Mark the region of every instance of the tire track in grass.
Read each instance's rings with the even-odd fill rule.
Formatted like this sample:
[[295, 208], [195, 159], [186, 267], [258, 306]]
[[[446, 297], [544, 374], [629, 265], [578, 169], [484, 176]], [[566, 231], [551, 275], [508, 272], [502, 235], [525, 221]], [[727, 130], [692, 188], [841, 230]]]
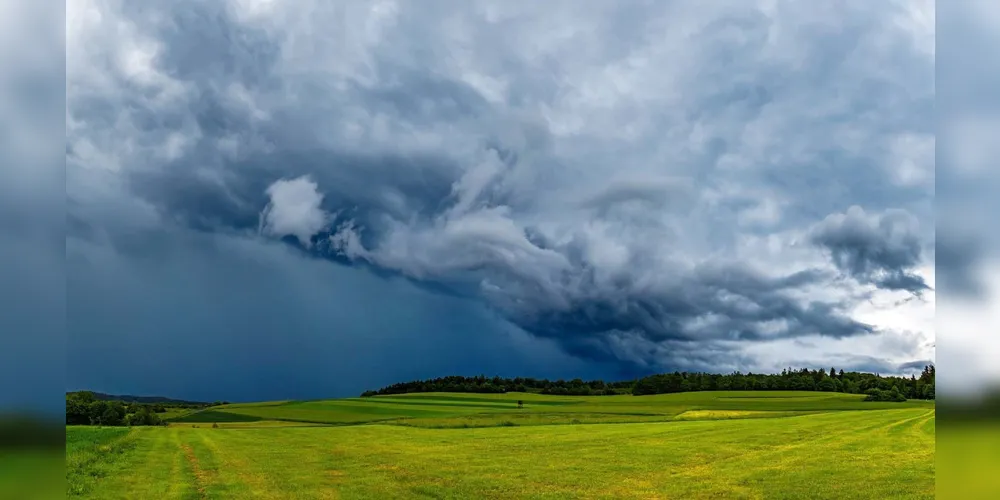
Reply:
[[144, 475], [126, 474], [116, 477], [116, 483], [120, 483], [115, 489], [128, 491], [136, 498], [153, 498], [167, 500], [191, 498], [192, 489], [191, 480], [185, 469], [185, 458], [175, 432], [169, 429], [149, 428], [137, 428], [138, 444], [132, 469], [146, 471]]
[[[865, 475], [853, 484], [865, 484], [867, 498], [933, 498], [935, 486], [933, 457], [935, 450], [933, 435], [919, 434], [919, 429], [930, 419], [935, 418], [935, 412], [930, 410], [912, 417], [888, 422], [882, 426], [868, 429], [864, 432], [840, 441], [829, 443], [826, 448], [828, 453], [846, 458], [850, 463], [849, 471], [865, 470]], [[811, 466], [811, 458], [800, 455], [788, 462], [794, 470]], [[909, 491], [905, 495], [900, 493], [900, 483], [907, 483]], [[844, 482], [834, 482], [836, 488], [843, 488]], [[851, 495], [859, 495], [860, 491], [849, 490]], [[901, 467], [903, 463], [912, 465]], [[843, 481], [844, 476], [837, 476]]]
[[[516, 455], [520, 451], [537, 453], [536, 437], [540, 444], [580, 449], [569, 455], [579, 458], [598, 431], [604, 443], [629, 442], [629, 448], [610, 447], [601, 451], [601, 458], [608, 467], [618, 469], [617, 476], [639, 481], [615, 486], [611, 481], [604, 485], [587, 485], [595, 497], [602, 496], [637, 498], [637, 494], [666, 494], [669, 488], [671, 498], [774, 498], [763, 494], [771, 488], [788, 498], [803, 498], [800, 493], [810, 491], [810, 481], [818, 481], [830, 487], [837, 484], [850, 485], [830, 480], [831, 474], [843, 474], [838, 465], [817, 465], [815, 453], [808, 447], [791, 451], [791, 457], [783, 457], [778, 447], [785, 443], [815, 445], [820, 453], [828, 449], [843, 457], [840, 446], [849, 440], [865, 441], [872, 437], [871, 433], [904, 419], [919, 422], [924, 416], [909, 411], [900, 413], [861, 413], [857, 412], [751, 421], [676, 422], [635, 426], [595, 426], [592, 433], [589, 429], [538, 429], [526, 434], [522, 430], [494, 429], [459, 434], [464, 438], [455, 442], [443, 442], [454, 434], [443, 432], [410, 432], [411, 435], [441, 436], [442, 442], [423, 443], [419, 454], [427, 460], [438, 461], [438, 471], [453, 471], [456, 476], [478, 479], [486, 472], [504, 474], [505, 470], [468, 459], [473, 456]], [[587, 482], [587, 476], [579, 474], [580, 462], [564, 466], [556, 464], [551, 477], [525, 478], [534, 492], [569, 492], [573, 486], [565, 484], [566, 474], [574, 476], [573, 481]], [[753, 473], [762, 469], [787, 468], [788, 460], [809, 460], [808, 466], [793, 470], [787, 480], [774, 476], [758, 478]], [[369, 450], [389, 463], [402, 463], [391, 452], [399, 449], [391, 446], [389, 450]], [[673, 463], [648, 452], [656, 449], [679, 454], [680, 462]], [[448, 447], [472, 453], [465, 461], [452, 463]], [[672, 446], [678, 442], [703, 442], [707, 448], [704, 452], [690, 446]], [[515, 442], [495, 439], [513, 433], [522, 434]], [[408, 484], [391, 475], [385, 479], [401, 486]], [[655, 463], [660, 470], [644, 470]], [[923, 481], [924, 477], [917, 473], [914, 480]], [[470, 443], [480, 451], [469, 450]], [[884, 476], [884, 468], [875, 472]], [[379, 441], [395, 442], [388, 438]]]
[[[799, 449], [835, 442], [845, 444], [870, 439], [870, 433], [924, 417], [924, 414], [887, 424], [884, 414], [874, 412], [856, 416], [867, 421], [862, 427], [856, 426], [857, 422], [849, 420], [837, 422], [840, 428], [835, 430], [829, 428], [828, 414], [793, 417], [785, 417], [789, 419], [811, 419], [806, 427], [792, 427], [788, 432], [794, 432], [798, 435], [791, 444], [767, 446], [761, 449], [753, 450], [743, 449], [739, 446], [734, 447], [727, 456], [716, 457], [710, 464], [688, 467], [673, 477], [692, 477], [711, 473], [712, 470], [729, 467], [734, 463], [752, 462], [757, 463], [774, 462], [773, 458], [784, 456]], [[730, 430], [736, 435], [746, 436], [746, 430], [737, 428], [738, 422], [754, 421], [759, 422], [770, 419], [725, 420], [735, 424]], [[780, 437], [776, 433], [773, 437]]]
[[932, 436], [936, 435], [936, 415], [932, 414], [927, 421], [922, 424], [920, 429], [920, 433], [924, 435], [928, 435]]
[[[212, 429], [198, 433], [204, 445], [220, 463], [220, 474], [239, 489], [242, 498], [285, 498], [284, 490], [291, 486], [286, 482], [281, 474], [274, 474], [273, 467], [256, 468], [261, 453], [267, 453], [267, 449], [258, 451], [253, 454], [245, 454], [246, 448], [241, 441], [245, 441], [247, 434], [234, 429]], [[224, 440], [224, 446], [219, 446], [217, 440], [220, 436]], [[272, 486], [273, 482], [279, 482], [279, 487], [276, 491]]]
[[[834, 432], [827, 432], [821, 437], [809, 441], [801, 440], [793, 444], [778, 447], [767, 453], [759, 454], [758, 458], [779, 454], [805, 447], [811, 447], [818, 443], [837, 442], [846, 443], [868, 439], [868, 435], [881, 429], [887, 429], [923, 417], [923, 414], [898, 421], [887, 423], [884, 419], [884, 410], [869, 410], [873, 413], [863, 415], [865, 419], [869, 421], [867, 425], [860, 427], [849, 425], [851, 421], [836, 422], [843, 426], [841, 430]], [[858, 436], [853, 439], [845, 439], [851, 436]], [[908, 411], [906, 410], [887, 410], [891, 411]]]
[[928, 430], [928, 424], [931, 424], [936, 418], [936, 412], [930, 410], [927, 415], [916, 424], [909, 427], [910, 433], [919, 437], [923, 437], [929, 435], [933, 435], [933, 425]]
[[[716, 461], [709, 470], [703, 471], [705, 477], [726, 478], [726, 481], [712, 483], [725, 487], [728, 482], [747, 483], [766, 481], [761, 475], [773, 477], [777, 474], [783, 475], [787, 481], [794, 481], [794, 477], [807, 470], [819, 475], [809, 476], [808, 480], [816, 487], [824, 474], [841, 474], [836, 472], [822, 472], [813, 466], [817, 457], [795, 452], [806, 446], [836, 456], [847, 454], [862, 453], [853, 457], [853, 467], [867, 470], [869, 474], [875, 474], [878, 467], [890, 463], [896, 463], [897, 450], [878, 447], [900, 442], [890, 438], [890, 432], [901, 427], [911, 428], [923, 424], [924, 420], [933, 416], [933, 411], [897, 421], [885, 420], [884, 413], [880, 422], [859, 428], [850, 426], [850, 421], [843, 423], [849, 430], [828, 433], [816, 438], [809, 437], [805, 442], [779, 447], [769, 452], [745, 454]], [[886, 486], [879, 482], [880, 487], [889, 489], [868, 492], [878, 498], [894, 498], [891, 493], [896, 490], [892, 485]], [[770, 465], [764, 468], [757, 467], [752, 475], [744, 476], [740, 474], [746, 463]], [[931, 487], [930, 497], [933, 497], [933, 474], [922, 476], [919, 473], [908, 480], [929, 480]], [[844, 484], [840, 482], [832, 482], [826, 488], [840, 488]], [[706, 483], [685, 473], [695, 482]], [[890, 469], [881, 473], [893, 475], [894, 470]], [[843, 498], [853, 497], [842, 490]], [[851, 491], [852, 496], [859, 491]]]
[[172, 462], [170, 492], [170, 498], [177, 498], [184, 499], [197, 498], [200, 493], [197, 489], [197, 480], [193, 468], [189, 463], [180, 438], [180, 433], [175, 429], [170, 429], [170, 453], [173, 458]]
[[227, 493], [233, 498], [291, 499], [314, 498], [338, 498], [336, 489], [330, 484], [332, 478], [317, 473], [325, 468], [319, 463], [327, 457], [317, 443], [300, 440], [309, 429], [293, 428], [273, 428], [268, 437], [284, 444], [278, 447], [259, 447], [259, 434], [233, 429], [205, 429], [198, 433], [204, 445], [219, 462], [219, 481], [226, 485]]
[[921, 420], [921, 424], [927, 419], [934, 415], [934, 411], [930, 410], [925, 411], [925, 412], [910, 418], [894, 422], [886, 427], [888, 429], [892, 429], [903, 426], [903, 425], [919, 419]]
[[170, 469], [168, 485], [168, 498], [184, 498], [182, 490], [187, 484], [184, 469], [185, 456], [181, 452], [180, 443], [176, 431], [170, 430], [165, 430], [161, 434], [166, 435], [160, 441], [166, 444], [161, 453], [165, 456], [173, 457], [170, 464]]
[[199, 498], [210, 499], [242, 498], [232, 492], [232, 485], [222, 481], [218, 459], [213, 449], [206, 440], [204, 433], [211, 431], [199, 429], [184, 429], [183, 434], [186, 439], [182, 446], [187, 461], [191, 468]]
[[207, 477], [200, 465], [198, 459], [190, 445], [182, 444], [182, 449], [185, 457], [192, 471], [195, 482], [195, 487], [198, 493], [198, 498], [204, 499], [208, 498], [206, 492]]

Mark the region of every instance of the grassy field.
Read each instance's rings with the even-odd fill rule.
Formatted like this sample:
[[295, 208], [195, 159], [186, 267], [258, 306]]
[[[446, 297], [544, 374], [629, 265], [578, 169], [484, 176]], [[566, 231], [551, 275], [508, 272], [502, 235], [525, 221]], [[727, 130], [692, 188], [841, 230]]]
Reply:
[[995, 421], [949, 421], [937, 434], [937, 486], [940, 498], [951, 499], [977, 499], [1000, 498], [1000, 477], [995, 472], [1000, 469], [1000, 425]]
[[194, 412], [199, 411], [194, 409], [174, 407], [167, 407], [165, 413], [159, 413], [158, 416], [162, 419], [166, 420], [170, 420], [177, 419]]
[[80, 498], [456, 498], [839, 498], [934, 498], [934, 404], [922, 402], [866, 403], [857, 396], [831, 393], [763, 392], [713, 392], [649, 396], [561, 397], [524, 394], [481, 395], [425, 394], [357, 399], [226, 405], [178, 417], [168, 428], [67, 428], [67, 479], [71, 496]]

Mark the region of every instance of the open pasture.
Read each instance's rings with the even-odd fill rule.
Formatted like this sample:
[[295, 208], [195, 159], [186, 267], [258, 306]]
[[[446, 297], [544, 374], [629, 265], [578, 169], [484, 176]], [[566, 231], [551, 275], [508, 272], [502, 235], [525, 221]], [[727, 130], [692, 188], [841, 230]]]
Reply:
[[[778, 416], [778, 412], [785, 416], [830, 411], [917, 408], [933, 408], [933, 404], [920, 401], [899, 403], [862, 402], [862, 396], [838, 393], [776, 391], [772, 392], [701, 392], [643, 396], [549, 396], [537, 394], [467, 394], [427, 393], [329, 400], [224, 405], [176, 419], [178, 423], [240, 422], [260, 420], [331, 424], [378, 423], [424, 427], [488, 427], [502, 425], [541, 425], [581, 423], [613, 423], [667, 421], [686, 413], [690, 419], [700, 411], [730, 412], [728, 418], [756, 418]], [[523, 408], [516, 407], [519, 400], [523, 402]], [[717, 419], [724, 413], [715, 413]]]
[[917, 499], [934, 497], [934, 405], [926, 402], [866, 403], [856, 396], [833, 393], [736, 393], [716, 392], [645, 396], [554, 397], [531, 394], [419, 394], [361, 399], [226, 405], [203, 411], [201, 422], [182, 421], [165, 428], [101, 429], [68, 427], [68, 480], [71, 495], [80, 498], [359, 498], [552, 498], [840, 498]]

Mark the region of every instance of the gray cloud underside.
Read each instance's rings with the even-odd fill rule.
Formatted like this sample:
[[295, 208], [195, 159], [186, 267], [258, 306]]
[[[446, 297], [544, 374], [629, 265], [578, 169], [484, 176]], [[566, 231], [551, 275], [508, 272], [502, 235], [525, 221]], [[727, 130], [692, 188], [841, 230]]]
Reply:
[[917, 229], [918, 224], [914, 217], [903, 211], [893, 210], [877, 216], [868, 216], [861, 207], [853, 206], [844, 214], [837, 214], [829, 216], [813, 228], [810, 237], [811, 242], [829, 251], [834, 263], [839, 269], [863, 282], [870, 283], [882, 288], [918, 293], [929, 289], [923, 279], [910, 271], [924, 262], [922, 251], [923, 243]]
[[[83, 43], [68, 48], [67, 190], [77, 238], [125, 227], [181, 226], [205, 232], [254, 237], [277, 203], [267, 190], [277, 182], [307, 177], [320, 195], [324, 226], [310, 239], [309, 253], [484, 303], [527, 332], [554, 340], [572, 355], [639, 366], [755, 367], [740, 346], [786, 338], [877, 335], [879, 328], [851, 317], [851, 309], [870, 294], [864, 287], [919, 291], [927, 286], [913, 269], [928, 262], [923, 248], [934, 236], [927, 224], [910, 224], [930, 217], [933, 192], [933, 12], [928, 26], [926, 4], [734, 1], [692, 6], [676, 3], [553, 2], [530, 7], [525, 3], [308, 3], [289, 10], [252, 2], [159, 4], [99, 4], [100, 20], [83, 4], [68, 35]], [[163, 252], [153, 236], [131, 230], [106, 236], [123, 253]], [[284, 223], [292, 240], [315, 224]], [[853, 223], [855, 204], [874, 226]], [[112, 18], [123, 22], [117, 32], [107, 29]], [[124, 206], [144, 207], [123, 215]]]
[[68, 389], [97, 389], [127, 393], [162, 394], [210, 400], [223, 398], [236, 401], [357, 395], [364, 390], [408, 379], [457, 373], [489, 373], [573, 378], [577, 374], [621, 376], [607, 366], [584, 366], [549, 342], [530, 339], [468, 300], [425, 293], [401, 280], [386, 280], [362, 271], [305, 258], [285, 245], [223, 235], [172, 229], [157, 242], [158, 254], [126, 252], [77, 240], [68, 246], [68, 316], [71, 320], [68, 342]]

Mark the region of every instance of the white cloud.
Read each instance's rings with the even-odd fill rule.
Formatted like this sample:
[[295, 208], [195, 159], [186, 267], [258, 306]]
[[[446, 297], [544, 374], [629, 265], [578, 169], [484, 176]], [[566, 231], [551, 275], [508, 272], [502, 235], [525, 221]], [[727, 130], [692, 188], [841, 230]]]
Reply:
[[940, 382], [943, 390], [950, 395], [965, 394], [979, 390], [988, 385], [996, 386], [1000, 381], [1000, 363], [996, 362], [1000, 349], [1000, 297], [1000, 265], [995, 257], [973, 264], [972, 272], [984, 285], [982, 294], [974, 298], [961, 297], [956, 294], [945, 297], [937, 307], [937, 328], [943, 340], [937, 351], [940, 364], [947, 369], [942, 371]]
[[306, 176], [289, 180], [283, 179], [275, 182], [265, 190], [270, 200], [260, 216], [260, 231], [264, 234], [275, 236], [293, 235], [306, 247], [311, 247], [311, 237], [324, 228], [329, 221], [329, 217], [321, 207], [324, 195], [319, 192], [317, 184]]

